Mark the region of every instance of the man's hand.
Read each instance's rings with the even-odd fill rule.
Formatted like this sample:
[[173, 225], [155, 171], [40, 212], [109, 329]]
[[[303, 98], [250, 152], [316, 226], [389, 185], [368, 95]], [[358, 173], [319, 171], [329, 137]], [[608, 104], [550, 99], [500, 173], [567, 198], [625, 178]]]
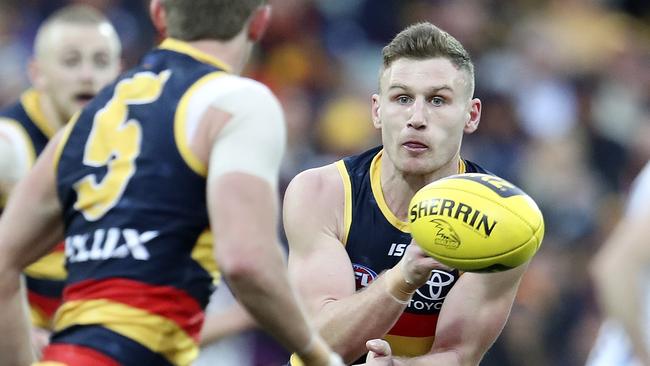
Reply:
[[374, 339], [366, 342], [366, 346], [368, 350], [368, 352], [365, 365], [370, 366], [394, 366], [393, 360], [392, 358], [390, 345], [386, 341], [379, 339]]
[[452, 269], [443, 265], [425, 253], [413, 239], [407, 248], [403, 257], [397, 265], [399, 268], [406, 282], [411, 285], [416, 289], [424, 285], [429, 280], [433, 269], [450, 270]]

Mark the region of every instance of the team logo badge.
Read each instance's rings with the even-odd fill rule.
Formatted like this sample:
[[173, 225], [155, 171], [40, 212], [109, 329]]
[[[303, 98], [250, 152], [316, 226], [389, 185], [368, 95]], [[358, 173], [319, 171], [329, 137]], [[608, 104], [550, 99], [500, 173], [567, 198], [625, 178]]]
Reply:
[[366, 287], [377, 277], [377, 273], [368, 267], [361, 265], [357, 264], [353, 264], [353, 268], [355, 277], [356, 288], [359, 289]]

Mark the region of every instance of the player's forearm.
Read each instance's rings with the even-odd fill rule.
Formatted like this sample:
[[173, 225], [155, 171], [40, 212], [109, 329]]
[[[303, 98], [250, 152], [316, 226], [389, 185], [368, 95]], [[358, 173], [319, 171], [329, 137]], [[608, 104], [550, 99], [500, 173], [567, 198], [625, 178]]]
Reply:
[[12, 269], [0, 268], [0, 310], [0, 331], [2, 335], [0, 338], [0, 346], [1, 364], [4, 366], [22, 366], [31, 364], [34, 360], [33, 354], [30, 346], [29, 325], [27, 314], [27, 307], [24, 300], [25, 296], [20, 281], [20, 276], [19, 272]]
[[[295, 295], [289, 283], [284, 260], [277, 242], [261, 242], [253, 240], [225, 246], [240, 248], [242, 255], [237, 255], [238, 259], [231, 259], [219, 264], [231, 289], [239, 301], [263, 328], [267, 329], [281, 343], [291, 351], [299, 351], [307, 345], [312, 334], [303, 311], [297, 302]], [[249, 251], [245, 248], [255, 242], [256, 251]]]
[[366, 351], [365, 343], [368, 339], [381, 338], [390, 330], [405, 308], [411, 296], [403, 296], [400, 300], [396, 299], [394, 294], [390, 293], [386, 274], [384, 274], [367, 288], [343, 299], [326, 303], [316, 316], [316, 324], [321, 334], [332, 347], [334, 351], [338, 353], [349, 363], [361, 357]]

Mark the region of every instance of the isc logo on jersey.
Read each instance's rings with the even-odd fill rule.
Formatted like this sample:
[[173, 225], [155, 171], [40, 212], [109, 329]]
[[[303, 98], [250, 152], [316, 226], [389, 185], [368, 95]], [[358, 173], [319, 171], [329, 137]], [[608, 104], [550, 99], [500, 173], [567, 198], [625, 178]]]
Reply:
[[93, 234], [83, 234], [70, 236], [65, 239], [65, 248], [66, 256], [71, 263], [84, 262], [94, 260], [103, 260], [111, 258], [125, 258], [130, 255], [137, 260], [148, 260], [150, 256], [145, 244], [159, 235], [158, 231], [148, 231], [141, 233], [134, 229], [130, 229], [108, 228], [95, 230]]
[[365, 266], [357, 264], [353, 264], [353, 268], [355, 276], [355, 280], [356, 288], [358, 289], [369, 286], [372, 281], [377, 277], [377, 273], [371, 269]]

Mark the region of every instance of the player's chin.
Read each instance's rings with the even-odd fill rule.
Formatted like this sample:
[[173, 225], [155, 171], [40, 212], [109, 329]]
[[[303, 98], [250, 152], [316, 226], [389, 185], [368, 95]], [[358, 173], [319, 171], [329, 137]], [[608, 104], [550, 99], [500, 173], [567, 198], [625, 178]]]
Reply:
[[425, 175], [430, 173], [433, 169], [430, 159], [423, 158], [417, 157], [419, 158], [413, 158], [403, 159], [399, 167], [402, 172], [409, 175]]

